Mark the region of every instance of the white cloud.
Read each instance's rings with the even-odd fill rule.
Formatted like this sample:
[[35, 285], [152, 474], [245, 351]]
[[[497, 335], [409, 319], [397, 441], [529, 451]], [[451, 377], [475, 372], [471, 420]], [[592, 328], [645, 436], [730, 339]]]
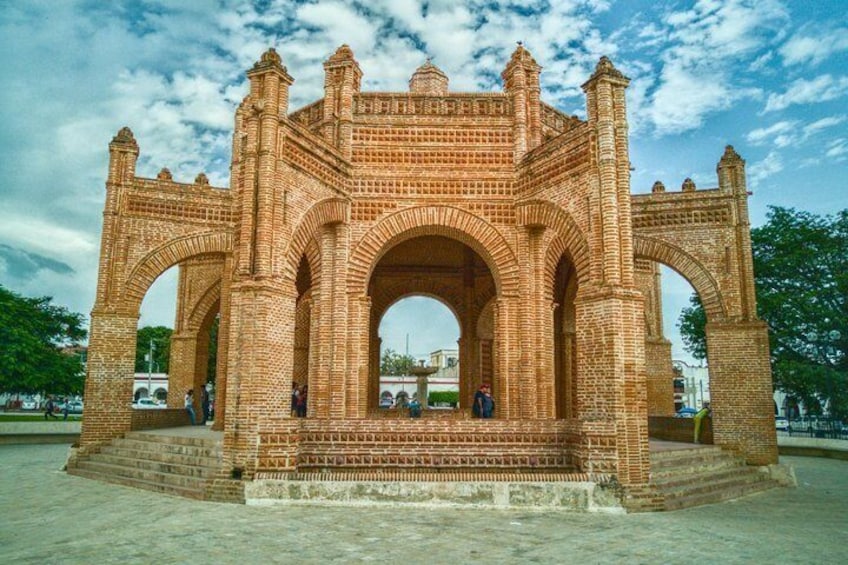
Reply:
[[821, 119], [809, 124], [803, 128], [803, 130], [805, 137], [809, 137], [821, 131], [843, 123], [848, 119], [847, 115], [844, 114], [836, 116], [832, 116]]
[[754, 188], [760, 185], [765, 179], [778, 173], [784, 169], [784, 165], [780, 156], [777, 152], [772, 151], [762, 160], [749, 166], [747, 176], [750, 186]]
[[[734, 0], [723, 2], [700, 0], [689, 10], [669, 13], [663, 20], [664, 30], [668, 38], [668, 45], [660, 54], [661, 68], [656, 86], [649, 89], [644, 112], [649, 116], [659, 135], [684, 132], [701, 126], [705, 117], [714, 112], [728, 108], [738, 100], [758, 96], [759, 89], [739, 84], [736, 79], [738, 72], [736, 65], [772, 43], [788, 17], [782, 3], [771, 0], [756, 2], [745, 0]], [[767, 53], [760, 56], [760, 65], [767, 64]], [[651, 36], [659, 32], [651, 29]], [[656, 76], [656, 71], [647, 76]]]
[[815, 30], [805, 29], [791, 37], [779, 50], [782, 57], [784, 66], [798, 65], [808, 62], [813, 65], [818, 65], [830, 56], [841, 51], [848, 50], [848, 27], [837, 28], [831, 30], [821, 29], [821, 26], [816, 26]]
[[765, 128], [758, 128], [748, 133], [746, 138], [752, 145], [762, 145], [770, 141], [775, 141], [776, 138], [785, 138], [797, 129], [797, 122], [793, 121], [781, 121]]
[[784, 109], [795, 104], [803, 104], [818, 103], [835, 99], [848, 94], [848, 76], [834, 77], [828, 73], [809, 80], [801, 78], [794, 81], [783, 94], [769, 94], [764, 112], [776, 111]]
[[827, 144], [827, 149], [825, 155], [830, 158], [834, 159], [838, 162], [844, 161], [848, 156], [848, 139], [844, 138], [839, 138]]

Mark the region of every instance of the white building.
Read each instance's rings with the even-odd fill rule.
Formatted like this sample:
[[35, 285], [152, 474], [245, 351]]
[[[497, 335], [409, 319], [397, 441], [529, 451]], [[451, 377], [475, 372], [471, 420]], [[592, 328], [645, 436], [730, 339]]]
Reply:
[[[168, 389], [168, 375], [165, 373], [135, 373], [133, 387], [133, 400], [137, 400], [141, 398], [148, 398], [151, 396], [157, 400], [163, 401], [167, 399]], [[152, 396], [150, 393], [151, 389], [153, 392]]]
[[709, 374], [707, 366], [703, 365], [698, 366], [690, 365], [684, 361], [678, 360], [673, 360], [672, 364], [678, 376], [675, 377], [676, 382], [682, 379], [682, 390], [678, 383], [675, 384], [675, 405], [676, 411], [684, 407], [693, 408], [700, 411], [704, 404], [710, 402]]

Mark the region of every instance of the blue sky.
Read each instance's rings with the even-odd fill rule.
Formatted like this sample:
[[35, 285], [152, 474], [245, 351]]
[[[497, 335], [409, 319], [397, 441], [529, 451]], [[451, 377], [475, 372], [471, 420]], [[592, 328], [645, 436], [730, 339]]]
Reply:
[[[150, 177], [166, 165], [178, 180], [191, 180], [202, 170], [220, 187], [227, 184], [233, 109], [247, 91], [244, 73], [267, 47], [275, 46], [293, 78], [291, 109], [322, 97], [323, 61], [342, 43], [350, 44], [363, 70], [363, 90], [406, 91], [409, 76], [428, 57], [448, 74], [453, 91], [500, 91], [499, 75], [518, 40], [523, 41], [542, 67], [543, 100], [566, 112], [586, 115], [580, 86], [605, 54], [632, 80], [628, 93], [634, 192], [648, 191], [655, 180], [662, 180], [671, 191], [689, 176], [702, 188], [716, 186], [715, 165], [728, 142], [747, 160], [752, 224], [763, 224], [768, 205], [790, 206], [824, 215], [848, 207], [845, 173], [848, 154], [848, 3], [843, 0], [791, 1], [768, 0], [686, 1], [576, 0], [538, 2], [410, 0], [291, 2], [168, 1], [130, 2], [31, 0], [0, 3], [0, 150], [0, 284], [26, 295], [49, 295], [76, 311], [89, 313], [94, 299], [108, 142], [121, 126], [131, 126], [141, 147], [138, 174]], [[166, 274], [145, 300], [141, 322], [172, 324], [174, 277]], [[665, 292], [666, 331], [675, 341], [675, 357], [683, 356], [674, 328], [677, 311], [690, 292], [686, 285], [670, 280]], [[435, 334], [449, 336], [453, 320], [425, 309]], [[445, 343], [422, 338], [409, 348], [418, 355], [455, 342], [453, 334]], [[390, 346], [402, 352], [406, 333], [400, 323]]]

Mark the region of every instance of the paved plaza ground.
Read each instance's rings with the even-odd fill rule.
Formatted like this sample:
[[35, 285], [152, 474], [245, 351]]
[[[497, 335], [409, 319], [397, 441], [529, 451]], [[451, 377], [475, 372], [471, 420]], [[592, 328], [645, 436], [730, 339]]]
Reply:
[[0, 563], [237, 563], [241, 564], [387, 562], [410, 563], [817, 563], [848, 563], [848, 462], [821, 458], [783, 457], [796, 468], [798, 489], [779, 489], [730, 502], [669, 513], [609, 515], [499, 510], [292, 506], [254, 507], [193, 501], [72, 477], [60, 471], [69, 447], [62, 445], [0, 445]]

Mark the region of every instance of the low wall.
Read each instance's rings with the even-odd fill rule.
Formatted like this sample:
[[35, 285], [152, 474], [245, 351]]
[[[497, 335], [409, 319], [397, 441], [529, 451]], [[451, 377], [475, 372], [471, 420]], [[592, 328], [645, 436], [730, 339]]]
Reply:
[[0, 444], [46, 444], [50, 443], [73, 444], [79, 442], [81, 421], [41, 421], [5, 422], [0, 419]]
[[[649, 438], [671, 441], [689, 443], [694, 443], [694, 418], [688, 418], [651, 416], [649, 419]], [[702, 420], [702, 425], [700, 441], [703, 444], [714, 444], [713, 437], [712, 420], [709, 416]]]
[[190, 420], [188, 414], [185, 409], [175, 408], [167, 408], [165, 409], [133, 409], [132, 413], [131, 428], [132, 431], [178, 427], [190, 425]]

